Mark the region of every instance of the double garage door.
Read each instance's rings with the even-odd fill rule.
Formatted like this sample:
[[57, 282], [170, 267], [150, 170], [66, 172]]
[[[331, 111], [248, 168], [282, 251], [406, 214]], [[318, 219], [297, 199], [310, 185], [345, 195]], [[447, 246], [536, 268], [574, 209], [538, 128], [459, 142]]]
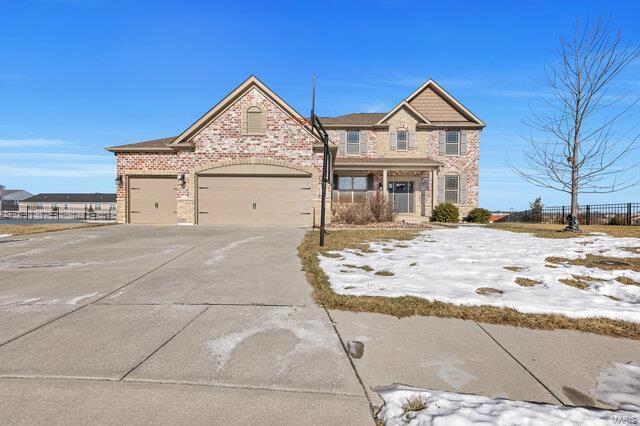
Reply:
[[311, 182], [309, 176], [199, 176], [198, 181], [198, 224], [237, 224], [270, 225], [310, 226], [312, 221], [311, 206]]
[[[311, 197], [311, 179], [307, 176], [198, 176], [197, 208], [198, 224], [238, 224], [308, 226], [312, 226]], [[176, 224], [177, 181], [175, 177], [130, 177], [129, 182], [129, 223], [148, 224]]]

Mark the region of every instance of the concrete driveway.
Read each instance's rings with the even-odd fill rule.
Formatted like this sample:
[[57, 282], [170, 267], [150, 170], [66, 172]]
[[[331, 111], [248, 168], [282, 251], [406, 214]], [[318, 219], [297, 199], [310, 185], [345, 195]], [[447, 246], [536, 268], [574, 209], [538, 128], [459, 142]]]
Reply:
[[295, 250], [305, 231], [292, 228], [113, 226], [0, 239], [0, 423], [211, 423], [372, 424], [368, 401], [326, 311], [314, 305]]
[[[398, 383], [428, 388], [569, 405], [604, 405], [590, 398], [598, 368], [610, 362], [638, 361], [640, 342], [567, 331], [541, 331], [430, 317], [397, 318], [376, 314], [327, 311], [315, 305], [295, 250], [306, 231], [292, 228], [107, 226], [31, 236], [0, 238], [0, 423], [22, 424], [151, 423], [277, 424], [373, 424], [370, 407], [382, 403], [372, 388]], [[351, 340], [364, 342], [364, 357], [349, 359], [343, 346]]]

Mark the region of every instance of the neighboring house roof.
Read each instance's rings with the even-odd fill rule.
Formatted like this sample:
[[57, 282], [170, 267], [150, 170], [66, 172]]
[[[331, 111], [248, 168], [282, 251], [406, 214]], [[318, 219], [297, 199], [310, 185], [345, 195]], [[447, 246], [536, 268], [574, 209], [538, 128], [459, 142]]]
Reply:
[[23, 200], [25, 202], [59, 202], [63, 203], [68, 202], [83, 202], [87, 203], [104, 202], [116, 202], [116, 193], [67, 193], [69, 194], [61, 193], [41, 193]]
[[24, 190], [16, 189], [0, 189], [0, 198], [4, 201], [20, 201], [34, 195]]

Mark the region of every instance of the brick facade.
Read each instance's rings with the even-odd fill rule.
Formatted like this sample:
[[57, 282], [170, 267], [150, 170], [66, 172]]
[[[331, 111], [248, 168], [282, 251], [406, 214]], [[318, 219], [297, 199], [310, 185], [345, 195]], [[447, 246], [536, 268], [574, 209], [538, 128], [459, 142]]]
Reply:
[[[254, 86], [205, 127], [193, 138], [194, 150], [180, 150], [173, 152], [117, 152], [117, 174], [123, 176], [123, 184], [117, 188], [118, 210], [118, 222], [122, 223], [126, 222], [128, 177], [138, 175], [172, 175], [178, 177], [184, 173], [187, 182], [183, 185], [178, 185], [177, 201], [178, 223], [194, 224], [196, 216], [195, 212], [196, 206], [195, 199], [197, 172], [226, 165], [253, 163], [276, 165], [305, 171], [312, 174], [313, 209], [319, 214], [321, 186], [322, 154], [314, 151], [313, 146], [315, 139], [303, 128], [286, 124], [285, 119], [289, 117], [281, 108]], [[250, 136], [242, 134], [242, 122], [245, 111], [252, 106], [258, 106], [266, 115], [266, 134], [262, 136]]]
[[[388, 128], [384, 128], [354, 129], [367, 132], [368, 137], [367, 150], [366, 154], [355, 155], [338, 154], [338, 158], [429, 158], [444, 164], [436, 172], [435, 182], [429, 182], [428, 189], [425, 194], [427, 207], [426, 216], [430, 218], [432, 206], [432, 198], [433, 184], [438, 185], [438, 177], [444, 175], [457, 175], [466, 177], [466, 202], [458, 205], [461, 217], [465, 217], [470, 210], [478, 206], [479, 176], [479, 157], [480, 129], [463, 129], [467, 135], [467, 152], [463, 155], [444, 155], [439, 152], [439, 134], [442, 129], [427, 129], [418, 127], [418, 120], [408, 110], [400, 109], [387, 120]], [[415, 133], [416, 140], [415, 149], [399, 150], [390, 148], [390, 132], [404, 130]], [[430, 177], [430, 173], [417, 171], [395, 172], [389, 172], [389, 179], [404, 177], [414, 181], [414, 188], [418, 188], [419, 181], [421, 176]], [[373, 174], [377, 184], [382, 181], [380, 168], [364, 172]], [[341, 130], [334, 129], [329, 131], [332, 140], [339, 141]], [[419, 201], [421, 194], [414, 197], [416, 201], [415, 215], [419, 215], [421, 211]], [[361, 175], [364, 173], [346, 172], [339, 171], [339, 166], [336, 171], [337, 175]]]

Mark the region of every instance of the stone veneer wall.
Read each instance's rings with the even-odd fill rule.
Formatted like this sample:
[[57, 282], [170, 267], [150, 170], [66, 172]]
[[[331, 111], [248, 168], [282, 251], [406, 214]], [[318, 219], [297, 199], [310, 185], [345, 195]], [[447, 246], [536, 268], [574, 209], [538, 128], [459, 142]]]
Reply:
[[[314, 138], [306, 131], [300, 127], [287, 125], [284, 120], [289, 116], [258, 89], [253, 87], [194, 137], [195, 151], [159, 152], [161, 153], [117, 153], [117, 174], [124, 176], [123, 186], [117, 187], [118, 223], [126, 222], [128, 177], [132, 175], [174, 175], [177, 179], [184, 172], [187, 183], [182, 187], [178, 185], [177, 201], [178, 223], [194, 223], [196, 215], [195, 202], [196, 189], [195, 184], [196, 172], [220, 166], [245, 163], [258, 163], [276, 165], [307, 171], [312, 174], [312, 206], [316, 212], [316, 224], [319, 218], [321, 186], [322, 152], [313, 152]], [[250, 106], [257, 106], [266, 112], [266, 134], [262, 136], [249, 136], [242, 133], [243, 114]]]

